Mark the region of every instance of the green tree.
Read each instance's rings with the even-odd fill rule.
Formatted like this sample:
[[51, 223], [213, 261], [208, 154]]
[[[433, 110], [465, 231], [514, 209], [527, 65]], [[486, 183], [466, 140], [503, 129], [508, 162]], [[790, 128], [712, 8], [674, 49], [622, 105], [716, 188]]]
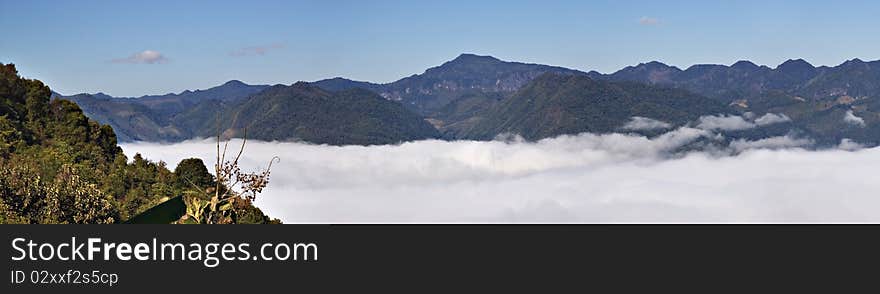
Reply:
[[[173, 211], [185, 211], [180, 196], [195, 191], [207, 202], [207, 193], [217, 185], [201, 161], [189, 160], [181, 163], [175, 172], [170, 172], [164, 162], [152, 162], [137, 153], [130, 163], [117, 144], [117, 138], [112, 128], [89, 119], [75, 103], [62, 99], [50, 99], [51, 90], [38, 80], [24, 79], [18, 76], [15, 66], [10, 64], [0, 64], [0, 223], [110, 223], [128, 219], [161, 204], [168, 206], [180, 205]], [[247, 200], [236, 203], [235, 210], [247, 211], [247, 222], [269, 222], [267, 218]], [[181, 181], [193, 181], [185, 187]], [[221, 193], [228, 193], [225, 185]], [[250, 178], [239, 178], [247, 183]], [[180, 212], [178, 218], [185, 213]]]
[[8, 157], [9, 154], [15, 151], [15, 146], [21, 143], [22, 136], [21, 131], [14, 126], [11, 121], [7, 119], [5, 115], [0, 117], [0, 158]]
[[214, 185], [214, 178], [208, 171], [202, 159], [196, 158], [190, 158], [186, 159], [183, 159], [177, 166], [174, 171], [175, 183], [176, 187], [186, 189], [192, 188], [193, 186], [198, 187], [209, 187]]
[[48, 181], [26, 168], [0, 168], [0, 200], [3, 204], [2, 210], [5, 221], [20, 223], [62, 224], [67, 223], [112, 223], [119, 219], [118, 212], [114, 207], [114, 201], [96, 188], [96, 185], [83, 180], [71, 166], [64, 166], [53, 181]]

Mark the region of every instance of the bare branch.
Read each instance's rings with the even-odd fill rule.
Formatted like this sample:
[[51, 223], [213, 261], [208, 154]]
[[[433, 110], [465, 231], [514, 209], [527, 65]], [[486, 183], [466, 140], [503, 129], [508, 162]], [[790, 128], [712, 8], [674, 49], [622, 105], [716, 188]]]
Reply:
[[236, 166], [243, 152], [247, 139], [247, 130], [248, 129], [244, 128], [243, 133], [243, 141], [239, 152], [234, 161], [234, 163]]

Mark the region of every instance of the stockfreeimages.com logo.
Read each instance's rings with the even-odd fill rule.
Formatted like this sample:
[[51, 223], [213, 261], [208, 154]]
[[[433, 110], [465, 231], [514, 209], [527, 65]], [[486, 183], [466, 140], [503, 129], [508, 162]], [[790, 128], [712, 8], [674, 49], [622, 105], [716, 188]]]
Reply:
[[[51, 261], [55, 260], [66, 261], [89, 261], [100, 260], [109, 261], [113, 260], [128, 261], [132, 260], [147, 261], [197, 261], [210, 268], [217, 267], [223, 261], [318, 261], [318, 246], [314, 243], [264, 243], [258, 246], [252, 246], [248, 243], [208, 243], [204, 244], [194, 243], [189, 244], [160, 242], [155, 238], [146, 243], [116, 243], [104, 242], [99, 238], [87, 238], [84, 243], [73, 236], [70, 241], [58, 244], [46, 243], [39, 243], [23, 238], [16, 238], [12, 240], [13, 253], [12, 261]], [[256, 248], [256, 252], [250, 251]]]

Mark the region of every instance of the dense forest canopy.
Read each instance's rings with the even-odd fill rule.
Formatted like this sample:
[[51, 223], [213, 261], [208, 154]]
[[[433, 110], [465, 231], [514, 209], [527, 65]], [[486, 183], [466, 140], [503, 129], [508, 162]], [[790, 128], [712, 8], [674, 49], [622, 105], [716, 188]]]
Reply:
[[[0, 64], [0, 223], [116, 223], [124, 221], [167, 200], [195, 190], [201, 196], [215, 184], [214, 179], [200, 159], [186, 159], [172, 173], [163, 162], [151, 162], [137, 153], [130, 162], [117, 143], [117, 138], [112, 128], [89, 119], [75, 103], [61, 99], [51, 99], [51, 90], [39, 80], [21, 78], [13, 64]], [[238, 205], [238, 223], [267, 223], [272, 221], [244, 198]]]

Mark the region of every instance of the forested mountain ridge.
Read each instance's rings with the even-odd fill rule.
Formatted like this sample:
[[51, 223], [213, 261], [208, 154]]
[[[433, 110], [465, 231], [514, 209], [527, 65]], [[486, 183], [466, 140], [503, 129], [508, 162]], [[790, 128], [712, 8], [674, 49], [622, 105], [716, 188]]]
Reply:
[[301, 81], [290, 86], [278, 85], [269, 87], [248, 85], [235, 81], [208, 90], [163, 96], [146, 96], [138, 98], [115, 98], [100, 94], [82, 94], [58, 98], [71, 100], [82, 106], [88, 116], [120, 130], [120, 141], [166, 141], [171, 142], [200, 137], [214, 137], [219, 131], [231, 136], [244, 136], [244, 130], [249, 129], [248, 137], [253, 139], [286, 141], [297, 140], [320, 144], [388, 144], [406, 141], [441, 137], [439, 133], [421, 117], [394, 101], [390, 101], [372, 92], [358, 88], [336, 91], [328, 91]]
[[760, 66], [748, 61], [738, 61], [730, 66], [711, 64], [702, 64], [694, 65], [684, 70], [655, 61], [625, 68], [611, 74], [595, 77], [612, 80], [624, 80], [663, 85], [685, 89], [720, 101], [729, 102], [741, 99], [758, 99], [770, 92], [780, 92], [810, 100], [835, 99], [842, 96], [849, 96], [855, 98], [876, 97], [880, 96], [880, 61], [865, 62], [859, 59], [852, 59], [834, 67], [824, 66], [816, 67], [802, 59], [788, 60], [774, 68]]
[[462, 136], [465, 129], [472, 127], [485, 111], [502, 99], [512, 94], [535, 78], [545, 73], [554, 73], [564, 75], [593, 75], [598, 73], [592, 72], [588, 73], [562, 67], [529, 63], [504, 61], [494, 57], [466, 53], [438, 66], [429, 68], [420, 74], [415, 74], [387, 84], [379, 84], [336, 78], [317, 81], [312, 84], [333, 91], [360, 88], [376, 92], [387, 99], [401, 102], [405, 106], [428, 119], [441, 133], [446, 139], [470, 139]]
[[[232, 80], [221, 85], [204, 90], [186, 91], [177, 94], [155, 95], [150, 95], [134, 98], [112, 97], [102, 93], [92, 94], [82, 94], [56, 97], [73, 101], [78, 104], [89, 117], [103, 123], [112, 126], [121, 141], [177, 141], [193, 137], [191, 130], [178, 126], [178, 120], [186, 120], [191, 118], [180, 114], [191, 113], [191, 109], [205, 108], [206, 105], [218, 105], [235, 104], [247, 97], [269, 87], [268, 85], [249, 85], [237, 80]], [[212, 109], [211, 113], [216, 113], [217, 109]]]
[[[424, 73], [410, 76], [388, 84], [367, 84], [350, 81], [346, 87], [360, 87], [377, 92], [384, 97], [391, 100], [399, 101], [419, 113], [425, 115], [435, 112], [457, 98], [463, 93], [472, 93], [476, 92], [489, 93], [495, 92], [506, 93], [512, 93], [536, 77], [547, 72], [582, 75], [587, 74], [576, 70], [560, 67], [536, 64], [503, 61], [491, 56], [484, 56], [472, 54], [461, 54], [456, 58], [441, 65], [427, 69]], [[344, 89], [339, 78], [314, 82], [318, 87], [327, 87], [334, 90]]]
[[659, 87], [630, 82], [612, 82], [592, 79], [586, 76], [562, 75], [547, 73], [537, 78], [510, 97], [502, 101], [492, 108], [482, 120], [464, 134], [467, 138], [490, 139], [499, 134], [507, 133], [520, 135], [529, 140], [536, 140], [566, 134], [576, 134], [585, 132], [604, 133], [624, 131], [620, 128], [634, 117], [645, 117], [671, 124], [671, 126], [680, 125], [696, 120], [702, 115], [730, 114], [734, 112], [723, 104], [713, 100], [678, 89]]
[[[223, 125], [221, 130], [226, 136], [235, 137], [246, 137], [260, 140], [273, 141], [299, 140], [320, 144], [342, 145], [349, 144], [365, 145], [388, 144], [439, 137], [438, 131], [419, 116], [393, 101], [389, 101], [374, 93], [363, 89], [354, 89], [331, 92], [304, 82], [299, 82], [290, 86], [276, 85], [251, 97], [239, 105], [226, 110], [226, 116], [231, 122], [231, 126]], [[217, 133], [216, 128], [206, 128], [196, 134], [202, 137], [209, 137]]]
[[785, 114], [792, 119], [796, 131], [801, 132], [825, 145], [835, 144], [844, 139], [851, 139], [870, 146], [880, 144], [880, 61], [865, 62], [859, 59], [852, 59], [834, 67], [824, 66], [816, 67], [801, 59], [787, 60], [775, 68], [759, 66], [747, 61], [739, 61], [730, 66], [718, 65], [695, 65], [683, 70], [657, 62], [648, 63], [626, 68], [612, 74], [599, 77], [608, 80], [622, 80], [643, 82], [648, 84], [685, 89], [727, 104], [741, 112], [766, 113], [772, 112]]
[[[865, 62], [859, 59], [853, 59], [836, 66], [814, 66], [801, 59], [791, 59], [773, 68], [746, 61], [739, 61], [729, 66], [713, 64], [699, 64], [691, 66], [684, 70], [655, 61], [627, 67], [610, 74], [577, 71], [568, 73], [578, 76], [585, 76], [595, 80], [634, 82], [668, 88], [677, 88], [712, 99], [729, 106], [728, 112], [765, 114], [771, 112], [784, 114], [792, 120], [791, 131], [807, 135], [826, 145], [845, 139], [854, 139], [869, 145], [880, 145], [880, 61]], [[473, 128], [487, 116], [501, 102], [517, 93], [484, 88], [464, 90], [446, 94], [447, 98], [433, 100], [435, 110], [426, 112], [425, 116], [449, 139], [463, 139], [484, 138], [490, 134], [475, 135]], [[370, 84], [371, 89], [378, 91], [387, 97], [397, 97], [388, 93], [387, 85]], [[333, 83], [337, 88], [345, 84], [337, 79]], [[585, 126], [577, 129], [597, 129], [597, 126]], [[353, 88], [364, 83], [360, 82], [347, 84]], [[442, 88], [443, 82], [435, 83], [435, 88]], [[465, 58], [461, 60], [475, 62], [470, 58]], [[414, 104], [425, 103], [415, 99]], [[477, 65], [469, 68], [485, 68]], [[522, 117], [510, 117], [513, 121]]]
[[[584, 72], [561, 67], [505, 61], [489, 56], [463, 54], [452, 60], [392, 83], [380, 84], [336, 78], [317, 81], [311, 84], [333, 93], [356, 89], [371, 91], [392, 102], [398, 103], [430, 123], [443, 139], [484, 139], [491, 134], [473, 132], [477, 124], [485, 131], [487, 116], [539, 76], [549, 73], [565, 76], [588, 77], [595, 81], [632, 82], [626, 87], [639, 88], [639, 84], [653, 85], [653, 89], [676, 88], [690, 93], [680, 93], [688, 97], [693, 93], [724, 104], [727, 108], [724, 112], [765, 114], [772, 112], [781, 113], [792, 119], [793, 131], [813, 136], [827, 144], [849, 137], [870, 144], [880, 143], [880, 107], [880, 61], [866, 62], [854, 59], [834, 67], [824, 66], [816, 67], [801, 59], [789, 60], [773, 68], [746, 61], [739, 61], [729, 66], [708, 64], [694, 65], [684, 70], [655, 61], [628, 67], [613, 73]], [[408, 133], [370, 128], [346, 128], [314, 116], [311, 122], [300, 118], [289, 120], [280, 128], [281, 115], [273, 115], [278, 125], [254, 115], [236, 115], [241, 108], [260, 92], [235, 99], [205, 99], [182, 110], [175, 108], [176, 103], [167, 101], [153, 105], [136, 100], [115, 99], [97, 93], [90, 99], [69, 98], [81, 104], [90, 117], [113, 126], [121, 140], [176, 141], [202, 136], [217, 130], [217, 114], [222, 113], [221, 122], [235, 117], [236, 128], [261, 125], [260, 139], [301, 140], [317, 143], [340, 144], [364, 144], [364, 140], [355, 138], [378, 137], [363, 132], [400, 134], [394, 138], [376, 141], [385, 143], [436, 136], [423, 130], [423, 122], [408, 118], [395, 123], [413, 124], [394, 128], [415, 132]], [[609, 130], [608, 126], [582, 125], [576, 130]], [[317, 134], [316, 125], [325, 126], [322, 130], [335, 140]], [[698, 113], [699, 109], [677, 109], [679, 112]], [[360, 133], [339, 134], [343, 129]], [[236, 81], [226, 84], [241, 86]], [[285, 99], [272, 99], [281, 104]], [[294, 109], [287, 105], [278, 108]], [[230, 126], [219, 126], [224, 131]], [[582, 98], [589, 98], [588, 92]], [[677, 105], [686, 108], [691, 105]]]
[[[0, 223], [117, 223], [128, 219], [168, 199], [182, 195], [186, 191], [204, 192], [213, 185], [213, 179], [200, 159], [191, 159], [170, 171], [163, 162], [151, 162], [136, 154], [131, 162], [117, 145], [117, 138], [112, 128], [89, 119], [75, 103], [62, 99], [51, 99], [52, 93], [41, 81], [21, 78], [13, 64], [0, 64]], [[261, 211], [246, 201], [239, 201], [239, 222], [264, 223], [271, 221]]]

